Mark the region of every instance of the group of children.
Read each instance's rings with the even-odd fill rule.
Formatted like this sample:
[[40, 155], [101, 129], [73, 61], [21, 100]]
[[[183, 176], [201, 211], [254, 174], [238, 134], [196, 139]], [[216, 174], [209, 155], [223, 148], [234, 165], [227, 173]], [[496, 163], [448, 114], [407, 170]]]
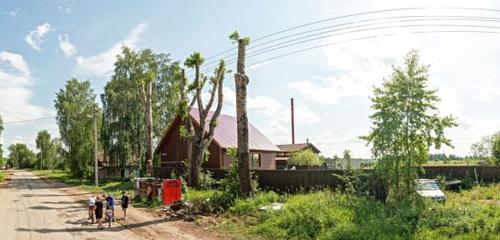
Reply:
[[[115, 221], [114, 212], [115, 200], [111, 194], [106, 195], [104, 193], [102, 197], [93, 195], [89, 197], [88, 203], [89, 209], [89, 218], [95, 217], [96, 221], [98, 224], [98, 229], [103, 229], [102, 222], [104, 206], [106, 206], [106, 210], [111, 210], [111, 215], [112, 221]], [[127, 211], [129, 200], [128, 193], [124, 191], [121, 198], [121, 205], [123, 212], [125, 221], [127, 218]]]

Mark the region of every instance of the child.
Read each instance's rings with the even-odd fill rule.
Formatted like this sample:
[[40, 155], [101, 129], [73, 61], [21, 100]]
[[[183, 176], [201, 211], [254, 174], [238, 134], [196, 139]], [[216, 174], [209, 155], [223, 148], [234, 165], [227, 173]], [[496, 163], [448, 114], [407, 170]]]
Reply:
[[98, 195], [95, 204], [95, 212], [96, 220], [98, 224], [98, 229], [102, 230], [103, 228], [102, 223], [103, 209], [104, 205], [99, 196]]
[[123, 194], [121, 198], [121, 205], [124, 215], [124, 220], [127, 220], [127, 210], [129, 202], [128, 192], [124, 191], [121, 193]]
[[107, 209], [111, 209], [112, 215], [112, 219], [113, 223], [115, 221], [114, 208], [114, 199], [111, 194], [108, 194], [108, 195], [105, 200], [107, 201]]
[[91, 195], [88, 200], [88, 205], [89, 221], [90, 219], [93, 224], [94, 222], [94, 212], [95, 204], [96, 200], [94, 195]]

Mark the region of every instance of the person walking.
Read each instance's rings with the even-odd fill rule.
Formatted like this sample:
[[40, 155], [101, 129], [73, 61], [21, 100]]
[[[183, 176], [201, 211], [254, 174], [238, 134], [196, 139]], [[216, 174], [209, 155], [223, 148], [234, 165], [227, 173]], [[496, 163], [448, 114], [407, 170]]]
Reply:
[[98, 224], [98, 229], [103, 230], [101, 229], [105, 229], [104, 228], [102, 224], [103, 210], [104, 205], [99, 196], [98, 195], [95, 204], [95, 212], [96, 220]]
[[115, 221], [114, 206], [115, 204], [113, 196], [110, 194], [108, 194], [107, 198], [106, 196], [107, 205], [107, 209], [110, 209], [112, 213], [112, 219], [113, 223]]
[[94, 212], [95, 205], [96, 201], [95, 195], [91, 195], [88, 200], [88, 208], [89, 220], [91, 220], [92, 225], [94, 222], [95, 217]]
[[127, 210], [129, 202], [128, 192], [124, 191], [122, 193], [121, 201], [121, 205], [123, 212], [124, 216], [124, 220], [127, 220]]

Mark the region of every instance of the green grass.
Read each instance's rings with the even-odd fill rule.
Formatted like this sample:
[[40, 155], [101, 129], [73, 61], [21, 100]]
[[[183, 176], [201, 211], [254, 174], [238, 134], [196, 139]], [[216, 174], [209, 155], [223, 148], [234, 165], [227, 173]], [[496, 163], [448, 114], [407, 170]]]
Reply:
[[98, 187], [95, 186], [93, 181], [87, 180], [83, 180], [71, 178], [69, 174], [65, 171], [59, 170], [36, 170], [32, 172], [38, 175], [47, 177], [50, 179], [64, 183], [70, 185], [82, 187], [83, 189], [88, 190], [97, 194], [106, 193], [111, 194], [116, 197], [121, 196], [121, 191], [128, 191], [130, 196], [133, 198], [133, 191], [134, 189], [133, 182], [107, 181], [100, 181]]
[[183, 199], [186, 201], [202, 201], [211, 198], [215, 195], [219, 195], [223, 193], [222, 192], [217, 190], [198, 190], [190, 188], [189, 187], [186, 193], [184, 193]]
[[0, 170], [0, 183], [5, 181], [5, 180], [7, 177], [8, 173], [6, 171]]
[[[237, 200], [216, 229], [236, 236], [240, 239], [430, 239], [434, 240], [447, 239], [500, 239], [500, 184], [474, 187], [473, 189], [457, 193], [447, 192], [447, 202], [444, 204], [428, 201], [413, 203], [382, 203], [371, 198], [349, 195], [341, 193], [328, 191], [319, 191], [311, 193], [303, 193], [286, 196], [278, 196], [273, 193], [264, 193], [245, 200]], [[277, 201], [285, 202], [285, 208], [281, 211], [258, 211], [259, 207]]]

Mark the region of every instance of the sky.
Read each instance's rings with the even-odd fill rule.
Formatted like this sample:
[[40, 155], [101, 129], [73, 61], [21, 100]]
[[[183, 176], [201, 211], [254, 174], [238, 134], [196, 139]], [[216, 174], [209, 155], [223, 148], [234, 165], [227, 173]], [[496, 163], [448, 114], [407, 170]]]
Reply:
[[[407, 52], [416, 48], [420, 53], [422, 62], [429, 65], [429, 87], [437, 90], [441, 101], [438, 105], [441, 115], [453, 114], [460, 126], [446, 131], [454, 146], [431, 151], [437, 153], [464, 155], [470, 154], [470, 145], [484, 136], [500, 130], [500, 33], [498, 21], [456, 21], [394, 22], [400, 16], [463, 16], [500, 18], [500, 11], [490, 11], [485, 9], [500, 9], [500, 1], [385, 1], [354, 0], [350, 1], [193, 1], [82, 1], [70, 0], [10, 1], [0, 0], [0, 114], [5, 123], [43, 118], [37, 121], [6, 124], [1, 140], [6, 155], [9, 144], [24, 143], [34, 150], [37, 131], [47, 129], [54, 137], [59, 135], [55, 120], [54, 95], [71, 78], [91, 81], [95, 93], [99, 95], [112, 74], [115, 57], [123, 44], [136, 49], [150, 48], [156, 52], [168, 53], [174, 61], [182, 61], [194, 51], [199, 51], [207, 58], [234, 47], [227, 36], [235, 30], [251, 38], [247, 60], [249, 121], [277, 144], [291, 143], [290, 116], [290, 97], [295, 99], [296, 142], [305, 142], [307, 138], [322, 151], [322, 155], [329, 157], [349, 149], [354, 157], [370, 158], [370, 147], [358, 137], [368, 133], [371, 125], [369, 115], [373, 113], [370, 107], [373, 86], [378, 86], [389, 76], [393, 65], [401, 65]], [[387, 28], [358, 31], [346, 30], [342, 33], [250, 57], [251, 53], [267, 40], [313, 29], [369, 19], [393, 17], [393, 24], [385, 23]], [[258, 38], [295, 26], [344, 15], [381, 10], [416, 7], [420, 8], [355, 16], [313, 24], [265, 39]], [[225, 83], [224, 113], [235, 116], [234, 77], [228, 73]], [[270, 60], [268, 59], [307, 48], [311, 50]], [[481, 30], [482, 32], [456, 32], [466, 28], [455, 25], [469, 25], [466, 30]], [[467, 10], [459, 8], [476, 8]]]

